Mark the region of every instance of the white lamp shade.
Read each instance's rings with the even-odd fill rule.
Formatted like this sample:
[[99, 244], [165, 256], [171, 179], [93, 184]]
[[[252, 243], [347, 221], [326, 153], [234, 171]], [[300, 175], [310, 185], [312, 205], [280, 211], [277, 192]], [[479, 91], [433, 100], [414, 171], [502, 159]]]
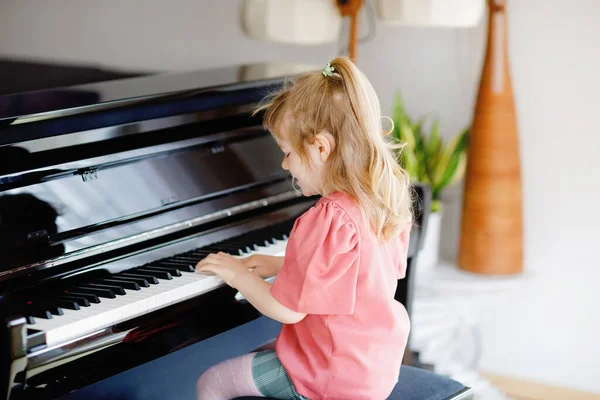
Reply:
[[384, 24], [415, 26], [448, 27], [472, 27], [477, 26], [480, 22], [486, 9], [486, 4], [485, 0], [375, 0], [375, 5], [377, 17]]
[[242, 29], [246, 35], [258, 40], [303, 45], [316, 45], [337, 42], [342, 20], [334, 1], [330, 0], [241, 0], [241, 23]]

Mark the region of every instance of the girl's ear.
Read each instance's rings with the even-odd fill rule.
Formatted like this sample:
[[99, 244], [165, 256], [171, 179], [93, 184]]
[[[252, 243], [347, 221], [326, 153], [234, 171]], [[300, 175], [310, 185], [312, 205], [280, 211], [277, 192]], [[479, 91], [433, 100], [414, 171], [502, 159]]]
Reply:
[[313, 144], [317, 150], [318, 156], [321, 162], [325, 162], [329, 157], [335, 148], [336, 143], [333, 135], [327, 131], [322, 131], [315, 136]]

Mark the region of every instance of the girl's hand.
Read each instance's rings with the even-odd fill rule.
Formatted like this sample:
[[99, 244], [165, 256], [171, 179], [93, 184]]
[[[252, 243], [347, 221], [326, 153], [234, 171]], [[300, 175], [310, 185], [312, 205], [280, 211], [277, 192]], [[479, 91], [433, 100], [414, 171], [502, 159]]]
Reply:
[[248, 269], [262, 277], [269, 278], [277, 275], [283, 265], [284, 257], [280, 257], [263, 255], [256, 254], [248, 257], [241, 260], [247, 269]]
[[228, 254], [221, 252], [214, 254], [210, 254], [198, 263], [196, 267], [197, 270], [203, 272], [211, 272], [215, 274], [225, 281], [228, 285], [237, 289], [235, 286], [235, 278], [244, 273], [249, 273], [248, 268], [238, 259]]

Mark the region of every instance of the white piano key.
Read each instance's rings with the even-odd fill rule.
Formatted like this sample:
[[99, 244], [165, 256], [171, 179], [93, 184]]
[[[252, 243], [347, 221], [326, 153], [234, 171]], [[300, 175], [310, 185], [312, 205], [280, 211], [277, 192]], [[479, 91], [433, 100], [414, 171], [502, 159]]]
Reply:
[[88, 307], [82, 307], [76, 311], [67, 309], [64, 316], [56, 316], [49, 320], [36, 319], [36, 324], [27, 326], [33, 329], [43, 330], [46, 334], [46, 345], [52, 346], [93, 332], [159, 309], [169, 305], [214, 289], [222, 285], [223, 281], [215, 276], [208, 276], [198, 273], [185, 273], [185, 275], [168, 280], [159, 279], [160, 283], [137, 291], [126, 289], [126, 295], [118, 296], [113, 299], [101, 298], [101, 304], [92, 304]]

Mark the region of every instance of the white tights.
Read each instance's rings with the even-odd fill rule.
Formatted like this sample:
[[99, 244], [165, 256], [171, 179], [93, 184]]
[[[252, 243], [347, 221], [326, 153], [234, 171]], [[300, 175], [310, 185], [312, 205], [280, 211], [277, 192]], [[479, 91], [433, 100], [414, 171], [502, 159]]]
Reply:
[[197, 400], [229, 400], [243, 396], [252, 396], [263, 397], [255, 385], [252, 374], [252, 361], [255, 353], [250, 353], [242, 356], [224, 361], [211, 367], [202, 374], [197, 382]]

